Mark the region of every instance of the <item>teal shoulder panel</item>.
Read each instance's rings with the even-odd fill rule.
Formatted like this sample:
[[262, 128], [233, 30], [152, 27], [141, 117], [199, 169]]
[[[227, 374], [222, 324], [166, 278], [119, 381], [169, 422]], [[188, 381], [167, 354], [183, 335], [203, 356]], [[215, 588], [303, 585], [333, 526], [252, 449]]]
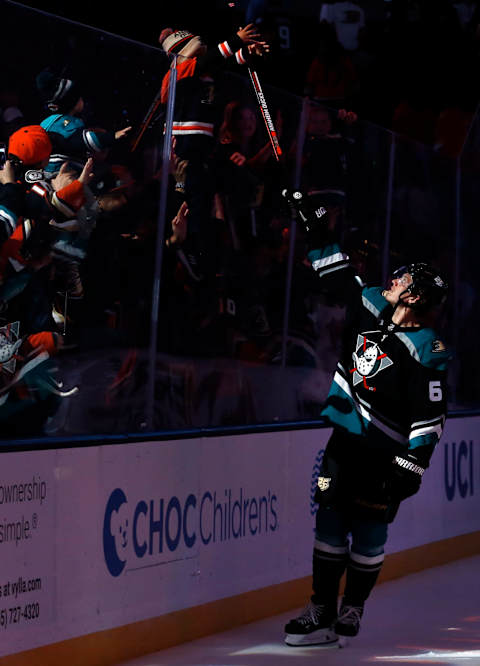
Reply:
[[83, 120], [74, 116], [63, 115], [59, 114], [55, 114], [42, 121], [41, 126], [48, 132], [53, 132], [61, 135], [67, 137], [85, 126]]
[[405, 344], [413, 358], [426, 367], [438, 370], [446, 370], [451, 354], [437, 333], [432, 328], [425, 328], [417, 329], [413, 328], [408, 331], [398, 331], [394, 334]]
[[362, 292], [362, 300], [364, 307], [377, 317], [378, 317], [388, 304], [388, 301], [384, 298], [383, 293], [383, 287], [371, 287], [369, 288], [364, 288]]
[[62, 117], [62, 114], [54, 114], [49, 116], [40, 123], [41, 127], [47, 131], [47, 132], [51, 130], [52, 126], [55, 124], [58, 119]]

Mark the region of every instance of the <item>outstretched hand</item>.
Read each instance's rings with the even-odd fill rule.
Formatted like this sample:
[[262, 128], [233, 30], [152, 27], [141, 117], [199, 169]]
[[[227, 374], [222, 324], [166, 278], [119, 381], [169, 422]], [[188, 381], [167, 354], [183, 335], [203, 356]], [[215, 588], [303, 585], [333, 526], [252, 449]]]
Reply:
[[94, 162], [93, 158], [89, 158], [85, 164], [83, 169], [78, 179], [82, 184], [87, 185], [93, 176], [94, 176], [93, 171]]
[[244, 27], [240, 27], [237, 33], [238, 37], [245, 43], [249, 44], [254, 43], [259, 41], [260, 33], [258, 32], [257, 28], [253, 22]]
[[61, 166], [59, 170], [57, 175], [53, 178], [51, 182], [53, 189], [57, 192], [67, 186], [71, 184], [76, 178], [75, 173], [72, 168], [68, 162], [64, 162]]
[[11, 183], [15, 183], [15, 173], [13, 165], [10, 160], [6, 160], [3, 169], [0, 170], [0, 183], [3, 184]]
[[187, 203], [183, 202], [178, 210], [177, 215], [173, 218], [172, 223], [172, 234], [169, 240], [169, 244], [175, 245], [176, 244], [181, 244], [185, 240], [187, 233], [187, 220], [188, 210]]
[[262, 56], [270, 51], [270, 45], [266, 42], [256, 42], [248, 44], [247, 48], [250, 55]]
[[120, 130], [116, 131], [115, 134], [115, 140], [117, 140], [121, 139], [125, 136], [131, 131], [132, 127], [130, 126]]

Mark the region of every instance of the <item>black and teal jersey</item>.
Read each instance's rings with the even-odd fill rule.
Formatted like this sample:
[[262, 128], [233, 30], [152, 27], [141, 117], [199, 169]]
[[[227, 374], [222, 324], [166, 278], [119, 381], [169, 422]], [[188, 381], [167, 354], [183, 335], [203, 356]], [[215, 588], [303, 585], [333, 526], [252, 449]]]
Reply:
[[86, 127], [84, 121], [80, 118], [63, 114], [52, 114], [42, 121], [41, 125], [47, 132], [52, 142], [52, 151], [45, 172], [55, 174], [66, 160], [71, 162], [81, 170], [89, 156], [103, 151], [111, 147], [115, 139], [115, 132], [99, 129], [91, 129]]
[[322, 414], [333, 426], [341, 428], [353, 435], [368, 438], [369, 446], [397, 451], [401, 446], [411, 450], [423, 447], [422, 452], [432, 452], [441, 435], [446, 415], [446, 371], [449, 353], [434, 329], [425, 326], [403, 327], [392, 323], [393, 308], [383, 295], [383, 287], [366, 287], [356, 276], [347, 256], [334, 242], [320, 249], [311, 251], [308, 255], [314, 269], [322, 280], [325, 289], [342, 299], [347, 308], [341, 355]]

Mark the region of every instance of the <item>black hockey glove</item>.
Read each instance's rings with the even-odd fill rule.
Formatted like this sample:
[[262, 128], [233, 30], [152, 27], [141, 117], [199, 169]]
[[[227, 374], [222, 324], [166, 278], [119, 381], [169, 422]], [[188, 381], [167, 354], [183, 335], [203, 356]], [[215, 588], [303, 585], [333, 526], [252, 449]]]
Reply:
[[315, 249], [324, 244], [327, 231], [326, 215], [327, 211], [323, 206], [315, 207], [310, 202], [307, 195], [298, 190], [291, 190], [283, 189], [282, 194], [306, 235], [308, 244], [311, 249]]
[[421, 465], [417, 456], [410, 452], [405, 452], [393, 458], [392, 463], [386, 483], [386, 489], [390, 497], [391, 501], [396, 502], [401, 501], [417, 493], [421, 484], [422, 477], [425, 471], [425, 467]]

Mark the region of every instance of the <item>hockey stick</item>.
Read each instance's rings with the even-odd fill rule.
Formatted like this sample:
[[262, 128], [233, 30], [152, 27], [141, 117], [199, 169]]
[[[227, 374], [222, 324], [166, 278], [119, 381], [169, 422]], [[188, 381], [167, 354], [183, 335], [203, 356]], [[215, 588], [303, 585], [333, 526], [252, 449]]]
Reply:
[[279, 161], [279, 159], [282, 154], [282, 150], [280, 146], [277, 133], [271, 117], [261, 85], [256, 71], [252, 70], [249, 67], [248, 70], [262, 114], [276, 160]]
[[161, 105], [161, 87], [155, 97], [141, 123], [134, 139], [131, 146], [131, 152], [134, 152], [138, 146], [140, 141], [144, 134], [151, 124], [154, 117], [158, 110]]

